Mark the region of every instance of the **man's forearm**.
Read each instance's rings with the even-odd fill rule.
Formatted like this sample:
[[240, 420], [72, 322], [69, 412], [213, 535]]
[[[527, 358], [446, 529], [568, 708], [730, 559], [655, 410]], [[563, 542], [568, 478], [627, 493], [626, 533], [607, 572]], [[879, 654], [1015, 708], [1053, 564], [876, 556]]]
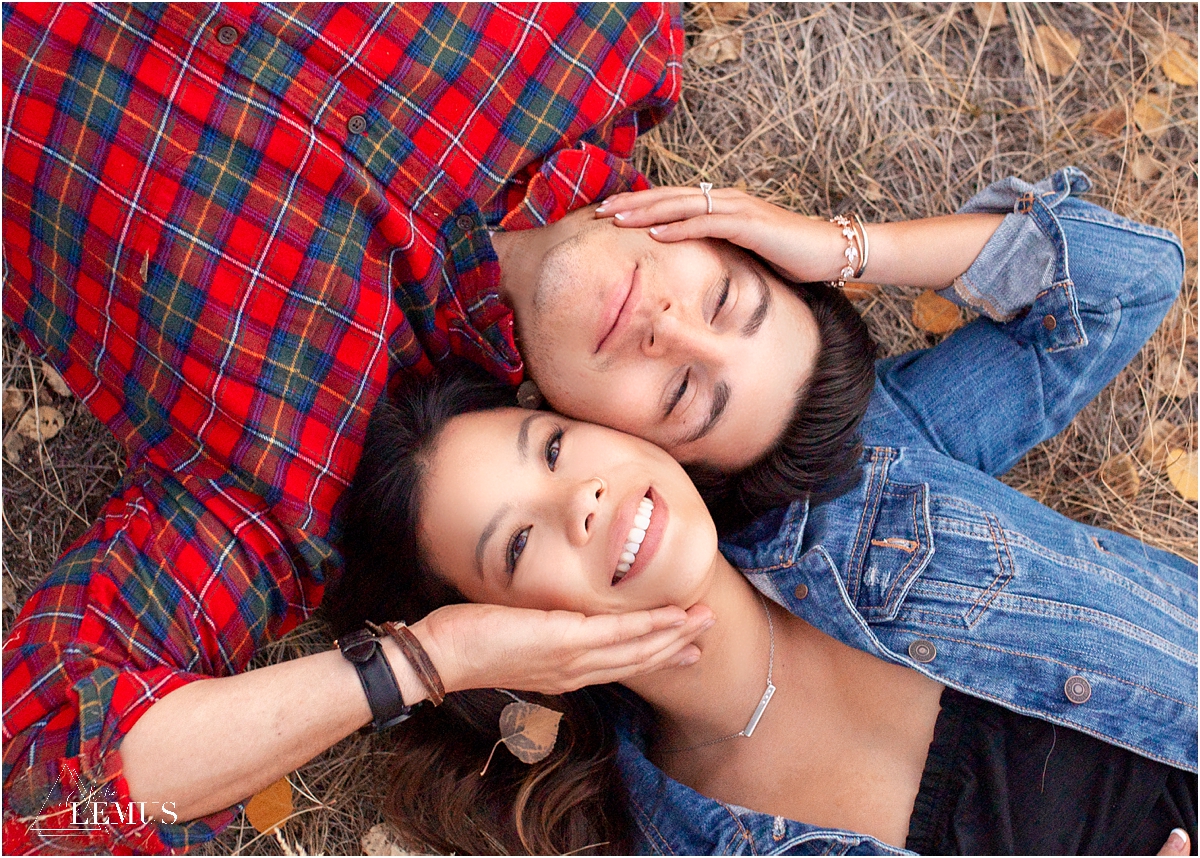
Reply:
[[[132, 800], [152, 802], [173, 802], [180, 821], [196, 818], [227, 807], [256, 793], [371, 721], [372, 715], [354, 666], [337, 651], [329, 651], [231, 676], [194, 682], [176, 690], [151, 707], [130, 730], [119, 749]], [[427, 698], [427, 694], [395, 643], [387, 639], [383, 645], [407, 704]]]

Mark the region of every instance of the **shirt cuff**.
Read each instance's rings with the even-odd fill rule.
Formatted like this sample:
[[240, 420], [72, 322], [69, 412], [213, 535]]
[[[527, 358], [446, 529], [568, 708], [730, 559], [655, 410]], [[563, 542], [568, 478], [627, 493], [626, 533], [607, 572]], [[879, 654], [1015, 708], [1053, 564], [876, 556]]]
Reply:
[[[1053, 211], [1065, 198], [1087, 192], [1092, 183], [1079, 168], [1067, 167], [1033, 185], [1013, 176], [992, 184], [973, 197], [960, 209], [958, 213], [1008, 213], [967, 271], [938, 293], [950, 300], [999, 322], [1011, 321], [1031, 306], [1038, 297], [1057, 285], [1057, 274], [1064, 270], [1066, 248]], [[1041, 216], [1035, 216], [1035, 207]]]

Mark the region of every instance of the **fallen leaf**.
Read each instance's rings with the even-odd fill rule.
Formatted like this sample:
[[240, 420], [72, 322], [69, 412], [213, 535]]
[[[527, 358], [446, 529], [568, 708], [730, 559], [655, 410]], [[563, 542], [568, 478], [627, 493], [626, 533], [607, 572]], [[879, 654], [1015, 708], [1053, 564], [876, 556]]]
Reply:
[[859, 183], [859, 192], [864, 199], [871, 202], [878, 202], [886, 197], [886, 193], [882, 186], [875, 180], [869, 176], [861, 175]]
[[1140, 487], [1140, 479], [1133, 457], [1126, 453], [1120, 453], [1104, 462], [1099, 471], [1099, 476], [1102, 482], [1117, 496], [1131, 501], [1135, 499]]
[[1168, 97], [1151, 93], [1139, 99], [1135, 105], [1133, 111], [1134, 120], [1141, 132], [1152, 140], [1157, 140], [1170, 127], [1171, 121]]
[[1161, 61], [1161, 67], [1167, 78], [1182, 86], [1195, 87], [1198, 81], [1197, 54], [1196, 47], [1177, 34], [1168, 33], [1164, 40], [1164, 51]]
[[843, 293], [850, 301], [861, 300], [869, 297], [878, 291], [879, 285], [872, 283], [847, 281], [843, 290]]
[[3, 577], [2, 586], [3, 607], [9, 609], [16, 611], [18, 599], [16, 587], [13, 581], [9, 575], [5, 574]]
[[3, 395], [3, 402], [2, 406], [3, 420], [7, 423], [17, 418], [21, 413], [25, 406], [26, 397], [23, 392], [14, 388], [5, 388]]
[[1163, 169], [1162, 164], [1146, 153], [1137, 153], [1130, 164], [1130, 172], [1137, 180], [1143, 183], [1151, 183], [1162, 175]]
[[1143, 461], [1152, 468], [1160, 471], [1165, 469], [1173, 450], [1190, 446], [1189, 432], [1185, 427], [1173, 424], [1166, 420], [1159, 419], [1150, 421], [1143, 432], [1139, 453]]
[[555, 744], [562, 713], [539, 705], [521, 701], [507, 704], [502, 711], [499, 722], [501, 737], [494, 747], [480, 775], [485, 774], [496, 749], [501, 742], [520, 760], [528, 764], [539, 762], [551, 753]]
[[253, 796], [245, 805], [245, 815], [254, 828], [261, 833], [269, 833], [276, 830], [293, 812], [292, 787], [285, 776]]
[[994, 27], [1004, 26], [1007, 22], [1007, 15], [1003, 2], [974, 2], [973, 7], [974, 15], [982, 28], [985, 32]]
[[915, 325], [922, 330], [935, 334], [947, 334], [962, 326], [963, 318], [959, 307], [931, 290], [926, 290], [913, 302], [912, 319]]
[[704, 67], [736, 61], [740, 59], [743, 51], [743, 36], [734, 26], [724, 23], [719, 23], [699, 33], [695, 45], [688, 52], [688, 58], [698, 66]]
[[392, 837], [392, 829], [385, 823], [380, 823], [371, 827], [361, 838], [361, 843], [364, 856], [404, 856], [413, 854], [399, 845]]
[[1198, 223], [1196, 218], [1191, 218], [1182, 220], [1180, 227], [1180, 236], [1186, 258], [1194, 263], [1197, 261], [1197, 241]]
[[1089, 127], [1099, 133], [1114, 138], [1122, 136], [1127, 125], [1128, 120], [1125, 105], [1117, 105], [1094, 115]]
[[695, 4], [699, 24], [702, 29], [706, 29], [714, 24], [725, 23], [745, 19], [749, 13], [749, 2], [704, 2]]
[[27, 443], [26, 439], [14, 429], [8, 432], [5, 436], [3, 442], [5, 458], [12, 464], [20, 464], [20, 457]]
[[57, 395], [64, 397], [69, 397], [73, 394], [71, 390], [67, 385], [62, 377], [53, 366], [46, 362], [42, 362], [41, 367], [44, 381]]
[[1167, 358], [1160, 358], [1157, 363], [1154, 376], [1154, 389], [1159, 397], [1181, 399], [1186, 398], [1197, 392], [1197, 377], [1180, 361]]
[[1171, 482], [1182, 497], [1193, 502], [1197, 500], [1197, 454], [1193, 452], [1186, 452], [1181, 449], [1171, 451], [1170, 458], [1166, 466], [1167, 475]]
[[19, 419], [16, 426], [16, 430], [19, 434], [32, 441], [48, 440], [57, 435], [64, 425], [64, 420], [60, 411], [53, 407], [44, 405], [37, 408], [27, 410]]
[[1070, 33], [1048, 25], [1041, 25], [1035, 28], [1032, 47], [1033, 61], [1051, 77], [1058, 77], [1063, 75], [1070, 69], [1077, 59], [1081, 48], [1081, 42]]

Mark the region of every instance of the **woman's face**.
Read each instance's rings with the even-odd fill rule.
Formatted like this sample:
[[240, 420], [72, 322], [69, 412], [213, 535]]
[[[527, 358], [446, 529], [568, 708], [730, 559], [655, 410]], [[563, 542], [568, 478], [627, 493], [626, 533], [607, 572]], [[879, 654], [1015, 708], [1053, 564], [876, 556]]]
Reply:
[[649, 442], [597, 425], [574, 421], [549, 412], [503, 409], [462, 415], [449, 422], [437, 442], [424, 483], [419, 526], [421, 542], [433, 567], [471, 601], [532, 608], [573, 610], [587, 614], [620, 612], [675, 604], [687, 609], [703, 595], [718, 554], [715, 526], [694, 485], [674, 459]]

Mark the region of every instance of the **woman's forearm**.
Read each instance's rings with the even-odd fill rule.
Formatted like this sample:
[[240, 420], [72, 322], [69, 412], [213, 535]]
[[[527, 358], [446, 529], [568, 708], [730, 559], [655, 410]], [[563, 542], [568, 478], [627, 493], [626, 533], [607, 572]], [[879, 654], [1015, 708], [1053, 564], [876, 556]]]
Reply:
[[860, 280], [918, 288], [935, 289], [947, 286], [968, 269], [1003, 220], [1003, 214], [973, 213], [888, 223], [866, 225], [870, 247], [868, 264]]
[[[193, 682], [170, 693], [150, 708], [132, 727], [119, 748], [131, 799], [149, 803], [173, 802], [180, 821], [196, 818], [225, 808], [258, 792], [369, 722], [372, 716], [355, 667], [337, 651], [329, 651], [231, 676]], [[412, 704], [428, 696], [394, 642], [387, 640], [383, 645], [406, 702]]]

